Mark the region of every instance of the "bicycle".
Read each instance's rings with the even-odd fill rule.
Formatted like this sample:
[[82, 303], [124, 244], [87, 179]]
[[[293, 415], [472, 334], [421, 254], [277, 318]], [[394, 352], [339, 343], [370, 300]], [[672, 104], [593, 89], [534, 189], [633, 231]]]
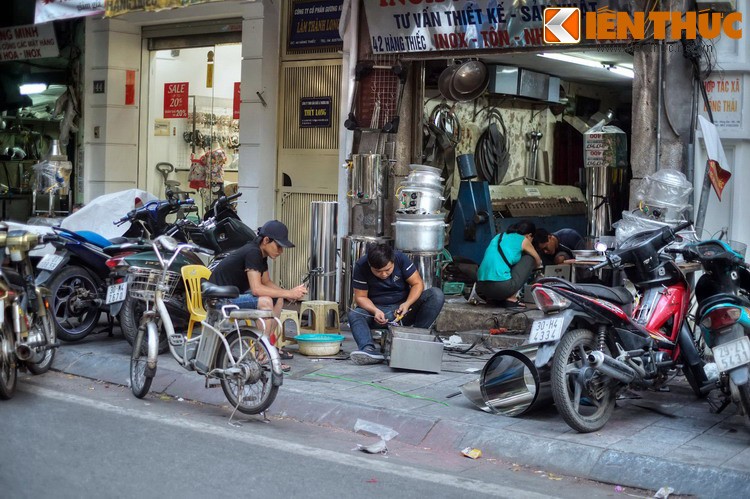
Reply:
[[188, 339], [186, 334], [175, 331], [165, 304], [177, 285], [181, 275], [168, 269], [182, 251], [209, 252], [192, 244], [181, 244], [169, 236], [160, 236], [153, 241], [153, 248], [161, 268], [132, 268], [128, 274], [128, 292], [133, 298], [146, 302], [146, 308], [133, 344], [130, 366], [131, 391], [138, 398], [143, 398], [150, 389], [157, 367], [160, 324], [164, 325], [171, 355], [185, 370], [194, 371], [206, 377], [206, 388], [211, 387], [211, 380], [218, 380], [227, 399], [234, 408], [230, 420], [237, 410], [246, 414], [261, 414], [272, 404], [283, 381], [281, 361], [277, 350], [263, 333], [266, 320], [275, 320], [279, 329], [281, 324], [271, 311], [255, 310], [243, 310], [227, 301], [240, 295], [236, 286], [217, 286], [205, 281], [201, 286], [207, 317], [201, 324], [200, 334]]

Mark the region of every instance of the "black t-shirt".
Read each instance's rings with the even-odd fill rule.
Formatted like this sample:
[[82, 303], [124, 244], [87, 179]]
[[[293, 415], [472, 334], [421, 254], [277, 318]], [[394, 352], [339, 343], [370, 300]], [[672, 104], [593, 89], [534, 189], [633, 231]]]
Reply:
[[243, 246], [232, 252], [218, 264], [212, 273], [209, 282], [223, 286], [235, 286], [243, 293], [249, 292], [249, 283], [246, 270], [255, 270], [262, 274], [268, 270], [267, 258], [263, 256], [258, 244], [255, 242], [250, 242]]
[[365, 256], [361, 257], [356, 263], [352, 275], [352, 284], [354, 289], [367, 290], [369, 299], [376, 305], [388, 305], [399, 304], [406, 300], [411, 286], [406, 281], [417, 269], [410, 259], [401, 252], [397, 251], [394, 254], [394, 269], [391, 275], [385, 279], [380, 279], [373, 274]]

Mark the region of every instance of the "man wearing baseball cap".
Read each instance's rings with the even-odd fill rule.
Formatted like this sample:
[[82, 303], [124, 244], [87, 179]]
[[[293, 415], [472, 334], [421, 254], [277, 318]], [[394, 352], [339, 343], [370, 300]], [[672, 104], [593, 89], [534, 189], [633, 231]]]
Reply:
[[[307, 288], [301, 284], [291, 289], [284, 289], [272, 282], [269, 276], [267, 258], [274, 260], [287, 248], [293, 248], [294, 244], [288, 240], [288, 228], [279, 220], [272, 220], [265, 223], [258, 231], [257, 238], [231, 253], [216, 266], [208, 282], [223, 286], [235, 286], [241, 291], [241, 295], [232, 301], [241, 308], [249, 309], [272, 310], [277, 318], [280, 314], [284, 299], [292, 301], [301, 300], [307, 292]], [[279, 352], [283, 359], [291, 359], [293, 355], [280, 349]], [[266, 334], [271, 335], [274, 326], [273, 321], [268, 321]]]

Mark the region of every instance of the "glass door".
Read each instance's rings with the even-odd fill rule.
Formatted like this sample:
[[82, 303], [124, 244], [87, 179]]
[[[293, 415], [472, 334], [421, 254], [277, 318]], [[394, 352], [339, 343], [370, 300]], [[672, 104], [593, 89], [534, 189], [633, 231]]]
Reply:
[[180, 49], [151, 51], [151, 79], [149, 105], [149, 127], [146, 190], [163, 199], [167, 188], [181, 196], [194, 198], [200, 217], [210, 206], [212, 201], [222, 194], [232, 194], [237, 191], [239, 156], [239, 90], [241, 70], [241, 43], [232, 43]]

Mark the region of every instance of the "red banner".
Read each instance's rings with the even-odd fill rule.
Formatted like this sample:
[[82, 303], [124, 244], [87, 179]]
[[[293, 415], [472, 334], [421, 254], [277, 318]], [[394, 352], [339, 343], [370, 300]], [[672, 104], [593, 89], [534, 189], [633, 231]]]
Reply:
[[729, 180], [731, 176], [730, 172], [723, 169], [717, 161], [712, 160], [708, 160], [709, 177], [712, 185], [718, 197], [721, 202], [722, 192], [726, 184]]
[[135, 105], [135, 80], [136, 70], [126, 70], [125, 100], [125, 105]]
[[235, 82], [234, 85], [233, 113], [233, 119], [239, 119], [240, 117], [241, 94], [240, 89], [240, 82]]
[[165, 83], [164, 90], [164, 118], [187, 118], [188, 114], [188, 104], [189, 82], [181, 82], [179, 83]]

